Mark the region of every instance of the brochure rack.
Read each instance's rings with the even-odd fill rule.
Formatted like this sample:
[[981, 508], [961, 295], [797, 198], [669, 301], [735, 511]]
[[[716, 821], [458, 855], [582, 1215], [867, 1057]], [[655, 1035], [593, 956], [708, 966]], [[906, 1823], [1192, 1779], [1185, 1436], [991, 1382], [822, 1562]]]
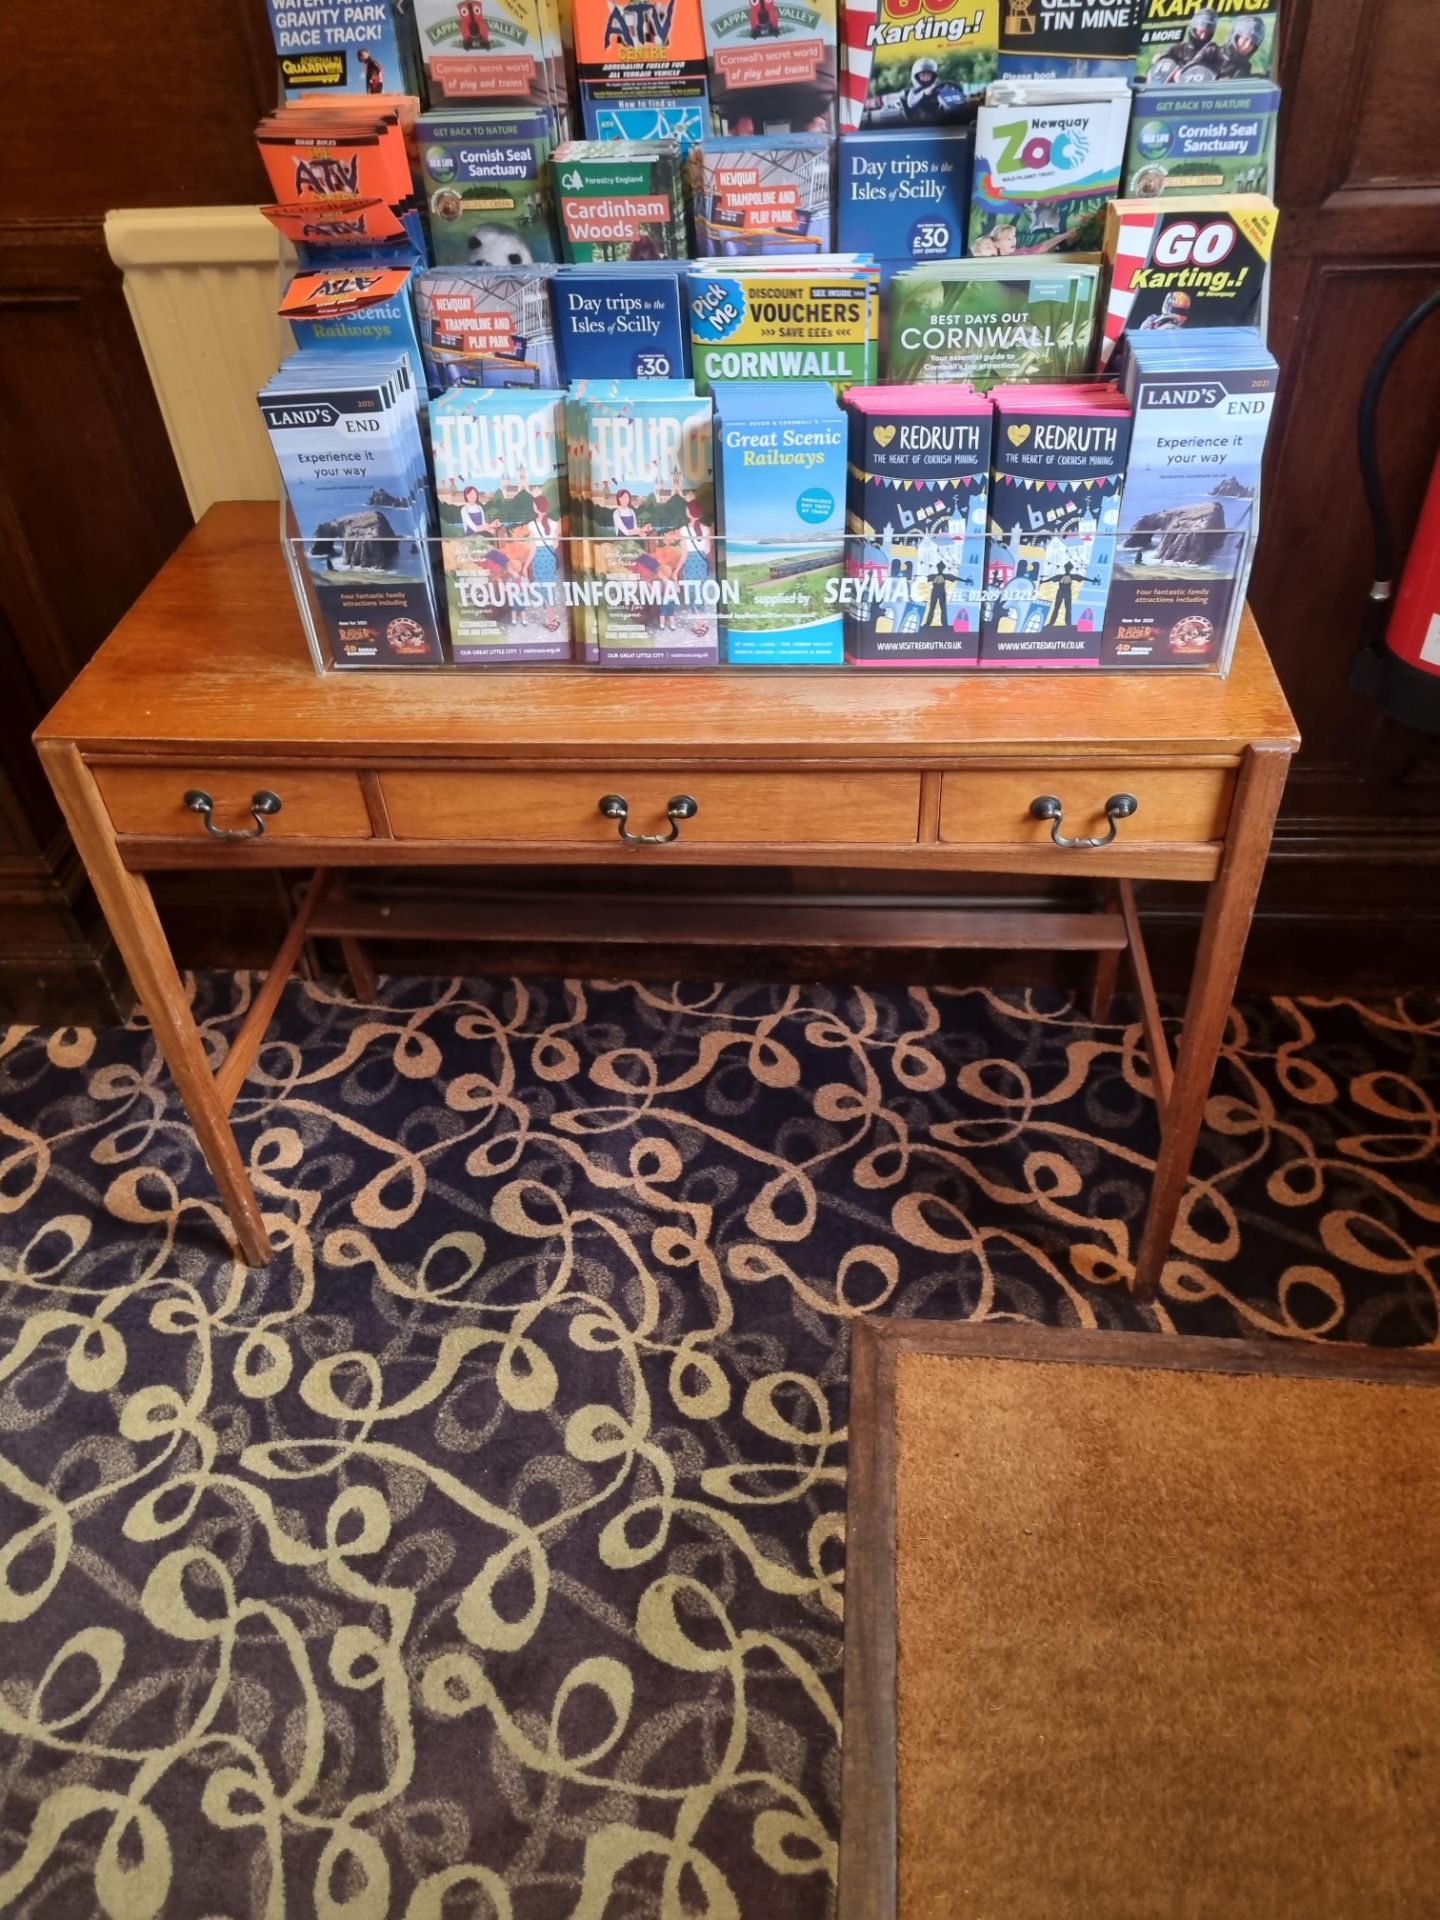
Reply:
[[[1237, 596], [1222, 627], [1205, 614], [1180, 611], [1163, 633], [1143, 621], [1103, 631], [1066, 624], [1067, 584], [992, 545], [982, 560], [963, 537], [923, 539], [908, 547], [855, 535], [739, 542], [709, 535], [698, 549], [678, 530], [595, 539], [553, 535], [539, 542], [521, 531], [399, 540], [369, 525], [355, 535], [305, 541], [282, 502], [281, 544], [316, 672], [674, 671], [689, 672], [1005, 673], [1020, 669], [1099, 671], [1138, 667], [1223, 675], [1229, 668], [1244, 603]], [[1233, 550], [1250, 536], [1191, 528], [1171, 537], [1159, 528], [1116, 556], [1116, 578], [1123, 582], [1194, 581], [1233, 570]]]

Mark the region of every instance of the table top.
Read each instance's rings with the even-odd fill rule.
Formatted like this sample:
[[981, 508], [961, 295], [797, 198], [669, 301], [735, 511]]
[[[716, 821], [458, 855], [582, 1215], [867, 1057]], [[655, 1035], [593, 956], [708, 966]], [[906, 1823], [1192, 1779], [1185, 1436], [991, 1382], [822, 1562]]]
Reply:
[[951, 760], [1018, 753], [1234, 756], [1252, 743], [1298, 744], [1295, 724], [1248, 609], [1228, 677], [1170, 672], [918, 671], [607, 672], [593, 669], [344, 672], [316, 675], [293, 600], [273, 503], [234, 502], [211, 507], [37, 730], [37, 740], [70, 740], [95, 753], [203, 751], [355, 759], [369, 755], [470, 760], [673, 758], [857, 765]]

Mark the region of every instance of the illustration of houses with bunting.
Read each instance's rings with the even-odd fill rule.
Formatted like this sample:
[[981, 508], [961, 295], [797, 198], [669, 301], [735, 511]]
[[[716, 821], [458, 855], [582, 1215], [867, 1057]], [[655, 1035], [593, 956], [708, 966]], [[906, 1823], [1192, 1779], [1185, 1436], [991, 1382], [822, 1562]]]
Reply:
[[846, 658], [857, 666], [948, 667], [976, 664], [979, 653], [993, 415], [989, 400], [962, 384], [948, 386], [851, 388], [844, 398], [850, 419], [847, 503]]
[[1112, 385], [1001, 386], [990, 393], [996, 409], [981, 657], [986, 666], [1098, 665], [1132, 422], [1128, 405]]

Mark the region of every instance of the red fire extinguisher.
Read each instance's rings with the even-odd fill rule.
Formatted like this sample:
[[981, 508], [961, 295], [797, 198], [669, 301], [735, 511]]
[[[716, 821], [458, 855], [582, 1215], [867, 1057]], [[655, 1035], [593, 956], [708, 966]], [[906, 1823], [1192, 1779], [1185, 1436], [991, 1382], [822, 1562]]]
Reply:
[[1439, 290], [1413, 310], [1385, 341], [1367, 377], [1359, 411], [1359, 455], [1364, 488], [1374, 528], [1375, 572], [1363, 634], [1351, 669], [1350, 686], [1372, 697], [1392, 719], [1423, 731], [1440, 733], [1440, 456], [1436, 462], [1400, 581], [1395, 585], [1393, 535], [1380, 481], [1376, 444], [1376, 422], [1385, 379], [1405, 342], [1440, 305]]

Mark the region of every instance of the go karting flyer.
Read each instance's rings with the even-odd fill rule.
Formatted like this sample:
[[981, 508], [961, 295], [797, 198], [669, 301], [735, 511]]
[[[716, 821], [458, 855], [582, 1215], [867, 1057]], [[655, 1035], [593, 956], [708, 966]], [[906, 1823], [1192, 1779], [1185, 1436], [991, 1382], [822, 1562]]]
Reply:
[[963, 124], [973, 118], [974, 100], [997, 74], [1001, 0], [955, 0], [917, 8], [912, 0], [880, 0], [877, 17], [869, 33], [874, 58], [860, 125], [868, 129], [899, 129]]
[[1203, 85], [1269, 77], [1273, 69], [1278, 21], [1278, 0], [1146, 0], [1135, 76], [1151, 85]]

